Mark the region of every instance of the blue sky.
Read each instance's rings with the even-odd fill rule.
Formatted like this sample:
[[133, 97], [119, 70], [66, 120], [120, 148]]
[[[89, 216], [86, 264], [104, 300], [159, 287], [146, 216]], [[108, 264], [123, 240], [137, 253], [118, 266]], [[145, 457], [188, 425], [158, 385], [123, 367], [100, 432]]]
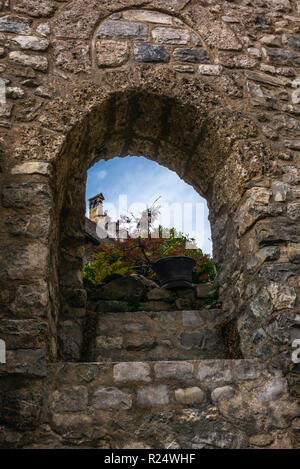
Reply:
[[[127, 196], [127, 207], [137, 215], [143, 207], [150, 206], [159, 197], [158, 205], [169, 206], [177, 203], [177, 210], [181, 207], [183, 218], [185, 214], [185, 223], [178, 219], [177, 223], [174, 223], [174, 217], [170, 218], [169, 227], [174, 225], [179, 230], [195, 236], [198, 245], [206, 253], [212, 253], [210, 226], [208, 219], [208, 211], [206, 202], [191, 186], [187, 184], [174, 172], [144, 157], [129, 156], [124, 158], [115, 158], [108, 161], [101, 160], [88, 171], [87, 190], [86, 195], [87, 199], [100, 192], [105, 195], [104, 209], [108, 209], [108, 214], [114, 219], [119, 216], [119, 199], [120, 194]], [[196, 229], [196, 209], [198, 214], [198, 229]], [[164, 219], [164, 226], [168, 225], [166, 217]], [[131, 206], [137, 203], [144, 205], [138, 206]], [[124, 214], [122, 207], [120, 211]]]

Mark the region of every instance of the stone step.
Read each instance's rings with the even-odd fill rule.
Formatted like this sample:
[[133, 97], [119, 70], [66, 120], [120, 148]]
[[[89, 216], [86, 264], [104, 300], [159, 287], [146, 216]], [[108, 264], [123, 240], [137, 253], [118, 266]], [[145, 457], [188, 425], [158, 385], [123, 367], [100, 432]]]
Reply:
[[89, 354], [84, 358], [88, 361], [133, 361], [156, 360], [197, 359], [208, 359], [227, 358], [221, 335], [217, 327], [224, 319], [220, 310], [212, 309], [204, 309], [195, 311], [130, 312], [120, 313], [98, 313], [98, 322], [93, 340], [88, 340], [89, 346]]
[[59, 363], [50, 365], [48, 382], [46, 386], [48, 398], [45, 403], [44, 430], [45, 435], [40, 434], [34, 444], [36, 448], [49, 445], [53, 448], [67, 447], [104, 448], [196, 449], [201, 448], [243, 448], [269, 446], [300, 412], [299, 407], [288, 399], [287, 382], [280, 371], [259, 360], [190, 360], [186, 361], [176, 361], [100, 363]]

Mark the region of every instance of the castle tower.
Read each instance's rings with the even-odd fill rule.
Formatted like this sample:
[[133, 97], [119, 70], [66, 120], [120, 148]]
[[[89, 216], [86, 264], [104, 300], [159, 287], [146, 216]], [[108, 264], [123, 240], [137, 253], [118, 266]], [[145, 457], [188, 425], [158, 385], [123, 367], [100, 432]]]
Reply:
[[103, 202], [105, 199], [102, 193], [100, 193], [89, 199], [89, 219], [95, 222], [99, 222], [105, 215], [103, 209]]

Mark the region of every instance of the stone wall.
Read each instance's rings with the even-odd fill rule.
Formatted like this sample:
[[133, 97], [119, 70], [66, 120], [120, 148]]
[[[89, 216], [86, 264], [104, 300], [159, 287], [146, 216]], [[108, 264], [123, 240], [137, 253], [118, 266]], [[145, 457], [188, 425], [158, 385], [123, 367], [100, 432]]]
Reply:
[[[1, 337], [5, 335], [11, 356], [10, 369], [17, 376], [5, 378], [6, 368], [0, 373], [6, 390], [18, 389], [25, 407], [18, 410], [20, 422], [30, 407], [37, 423], [40, 382], [30, 370], [40, 369], [41, 363], [55, 361], [71, 337], [75, 338], [69, 355], [73, 361], [79, 360], [85, 311], [85, 291], [82, 284], [81, 270], [84, 247], [85, 184], [87, 171], [97, 160], [128, 155], [143, 155], [175, 171], [208, 201], [220, 295], [226, 316], [237, 323], [243, 356], [271, 362], [286, 373], [291, 371], [291, 343], [299, 334], [299, 233], [300, 175], [299, 104], [299, 2], [295, 0], [236, 0], [232, 1], [136, 0], [108, 2], [104, 0], [13, 0], [0, 3], [0, 71], [8, 102], [0, 104], [0, 175], [1, 197], [0, 238], [0, 301]], [[32, 394], [37, 399], [32, 407], [25, 405]], [[74, 306], [73, 297], [81, 298], [81, 305]]]
[[174, 362], [158, 361], [154, 363], [137, 362], [123, 363], [60, 364], [51, 366], [49, 373], [49, 402], [43, 425], [43, 441], [37, 437], [29, 447], [59, 447], [173, 449], [178, 448], [191, 449], [214, 448], [292, 448], [295, 437], [299, 431], [299, 407], [287, 397], [287, 382], [280, 371], [266, 367], [264, 362], [257, 360], [204, 360]]
[[110, 361], [163, 360], [170, 360], [220, 358], [228, 358], [222, 339], [221, 331], [216, 327], [223, 321], [219, 310], [210, 309], [199, 311], [169, 311], [153, 312], [99, 313], [97, 326], [94, 337], [94, 343], [87, 361], [96, 362]]

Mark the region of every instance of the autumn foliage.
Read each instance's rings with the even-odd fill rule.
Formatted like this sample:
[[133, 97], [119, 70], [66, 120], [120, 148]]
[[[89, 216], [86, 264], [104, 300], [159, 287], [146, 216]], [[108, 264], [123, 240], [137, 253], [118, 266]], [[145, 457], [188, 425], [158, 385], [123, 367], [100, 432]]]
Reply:
[[113, 274], [128, 275], [135, 273], [141, 274], [148, 278], [158, 282], [156, 274], [151, 268], [147, 258], [152, 262], [164, 257], [173, 256], [187, 256], [195, 259], [196, 263], [193, 273], [193, 283], [205, 283], [214, 279], [216, 273], [213, 262], [209, 255], [205, 255], [200, 249], [187, 249], [186, 245], [188, 238], [184, 236], [176, 237], [171, 235], [169, 238], [140, 238], [121, 240], [111, 240], [111, 244], [102, 243], [95, 248], [95, 252], [91, 258], [85, 265], [83, 271], [83, 276], [91, 281], [96, 285], [100, 284], [107, 277]]

